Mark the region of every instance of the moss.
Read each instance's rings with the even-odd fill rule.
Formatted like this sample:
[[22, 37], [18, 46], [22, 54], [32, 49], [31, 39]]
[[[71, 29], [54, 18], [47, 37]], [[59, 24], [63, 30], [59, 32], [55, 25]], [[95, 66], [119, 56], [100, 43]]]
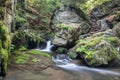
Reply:
[[1, 54], [0, 53], [0, 57], [1, 55], [2, 57], [4, 60], [4, 68], [6, 72], [8, 65], [8, 51], [7, 50], [2, 48], [0, 51]]
[[17, 55], [15, 58], [15, 64], [22, 64], [26, 63], [30, 56], [29, 54], [22, 54], [16, 53]]
[[42, 58], [42, 59], [46, 58], [50, 59], [52, 57], [47, 53], [36, 50], [30, 50], [26, 51], [15, 51], [13, 57], [14, 61], [12, 61], [16, 64], [21, 65], [29, 63], [27, 64], [31, 63], [30, 64], [39, 62], [41, 60], [38, 60]]
[[36, 63], [40, 61], [38, 58], [34, 58], [33, 60], [32, 58], [32, 62]]
[[[80, 55], [84, 55], [84, 57], [86, 61], [89, 65], [95, 65], [97, 66], [103, 64], [108, 64], [108, 62], [116, 58], [119, 59], [120, 56], [116, 48], [119, 44], [119, 39], [117, 37], [109, 36], [103, 36], [103, 33], [99, 33], [101, 34], [94, 35], [90, 37], [88, 37], [82, 40], [80, 40], [77, 46], [79, 47], [76, 48], [76, 52], [80, 54]], [[98, 35], [100, 36], [97, 36]]]
[[72, 26], [65, 24], [57, 24], [57, 27], [61, 29], [65, 29], [74, 28]]
[[113, 31], [116, 36], [120, 39], [120, 22], [118, 23], [113, 27]]
[[26, 51], [28, 49], [26, 47], [21, 45], [19, 49], [17, 50], [22, 51]]
[[77, 57], [73, 55], [75, 54], [68, 53], [67, 54], [70, 58], [75, 59]]
[[82, 11], [86, 14], [90, 13], [90, 12], [94, 7], [102, 4], [106, 2], [110, 1], [112, 0], [88, 0], [83, 3], [80, 3], [80, 7]]
[[4, 66], [5, 72], [7, 70], [8, 62], [8, 57], [10, 50], [10, 43], [11, 43], [10, 39], [10, 35], [8, 29], [1, 20], [0, 22], [0, 54], [4, 60], [4, 64], [5, 68]]
[[66, 53], [69, 51], [67, 49], [63, 47], [59, 47], [56, 51], [58, 53], [63, 53], [61, 54]]
[[38, 55], [43, 56], [49, 58], [51, 58], [50, 54], [43, 52], [42, 52], [38, 50], [31, 50], [27, 52], [29, 53], [28, 54]]

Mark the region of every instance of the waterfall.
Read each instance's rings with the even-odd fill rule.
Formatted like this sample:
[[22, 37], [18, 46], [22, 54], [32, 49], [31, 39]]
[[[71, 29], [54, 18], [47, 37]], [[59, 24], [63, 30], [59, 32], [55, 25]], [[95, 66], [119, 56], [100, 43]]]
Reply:
[[[37, 47], [37, 50], [43, 51], [43, 52], [51, 52], [51, 48], [54, 46], [52, 45], [50, 40], [49, 41], [47, 41], [47, 44], [46, 46], [45, 49], [39, 49], [39, 46]], [[38, 44], [39, 45], [39, 44]]]
[[[118, 72], [113, 71], [109, 70], [100, 69], [96, 68], [92, 68], [84, 66], [80, 66], [76, 64], [72, 63], [72, 59], [68, 56], [65, 54], [57, 54], [56, 56], [52, 56], [53, 63], [54, 61], [56, 65], [56, 67], [58, 67], [65, 70], [79, 72], [88, 72], [92, 73], [90, 72], [99, 74], [104, 75], [113, 75], [120, 76], [120, 73]], [[47, 41], [47, 45], [46, 45], [45, 49], [40, 49], [38, 48], [37, 50], [45, 52], [47, 52], [51, 53], [51, 48], [53, 45], [52, 46], [51, 41]]]

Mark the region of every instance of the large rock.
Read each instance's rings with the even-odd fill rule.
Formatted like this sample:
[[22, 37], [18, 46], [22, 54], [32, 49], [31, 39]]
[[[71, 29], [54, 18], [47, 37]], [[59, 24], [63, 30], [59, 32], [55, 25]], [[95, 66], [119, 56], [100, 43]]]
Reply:
[[74, 44], [74, 43], [78, 38], [80, 34], [88, 33], [90, 29], [90, 24], [89, 26], [88, 22], [85, 21], [85, 16], [83, 12], [78, 8], [67, 6], [61, 6], [60, 8], [55, 11], [52, 17], [51, 25], [51, 29], [55, 32], [55, 36], [52, 42], [54, 45], [59, 46], [67, 46], [73, 44]]
[[116, 49], [120, 46], [120, 42], [118, 38], [116, 37], [115, 36], [111, 30], [108, 30], [108, 31], [96, 33], [89, 37], [87, 37], [83, 39], [81, 39], [77, 45], [73, 48], [74, 50], [74, 52], [78, 53], [89, 66], [96, 66], [109, 65], [113, 60], [117, 60], [118, 63], [120, 60], [120, 53], [118, 49]]

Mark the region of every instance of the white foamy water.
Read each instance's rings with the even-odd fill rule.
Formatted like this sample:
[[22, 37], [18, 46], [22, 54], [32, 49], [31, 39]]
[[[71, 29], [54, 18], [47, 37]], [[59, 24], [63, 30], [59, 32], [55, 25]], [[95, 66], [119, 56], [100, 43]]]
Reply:
[[[56, 64], [57, 67], [67, 70], [71, 71], [82, 72], [94, 72], [104, 75], [115, 75], [120, 76], [120, 73], [118, 72], [107, 70], [95, 68], [92, 68], [84, 66], [80, 66], [75, 64], [71, 62], [73, 60], [66, 55], [64, 54], [57, 54], [57, 56], [56, 57], [52, 57], [52, 59]], [[45, 49], [39, 49], [39, 48], [38, 46], [37, 50], [45, 52], [50, 52], [48, 53], [52, 52], [51, 49], [53, 46], [52, 44], [51, 46], [51, 41], [47, 41], [47, 45], [46, 45]]]
[[[65, 54], [65, 57], [64, 55], [63, 58], [58, 58], [59, 56], [58, 54], [58, 57], [54, 58], [53, 56], [52, 59], [56, 64], [56, 66], [66, 70], [80, 72], [85, 72], [89, 71], [90, 72], [94, 72], [104, 75], [113, 75], [120, 76], [120, 73], [118, 72], [107, 70], [95, 68], [92, 68], [84, 66], [80, 66], [70, 62], [69, 56], [67, 59]], [[62, 55], [63, 55], [63, 54], [62, 53]], [[60, 56], [61, 57], [63, 56]]]
[[40, 49], [38, 45], [37, 50], [45, 52], [51, 52], [51, 48], [54, 46], [51, 44], [51, 41], [47, 41], [47, 45], [46, 45], [45, 49]]

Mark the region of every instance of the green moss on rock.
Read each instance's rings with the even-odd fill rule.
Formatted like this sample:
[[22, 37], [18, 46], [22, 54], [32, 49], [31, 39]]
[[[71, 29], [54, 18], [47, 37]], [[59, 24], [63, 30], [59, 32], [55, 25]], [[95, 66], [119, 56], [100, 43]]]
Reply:
[[28, 54], [22, 54], [19, 52], [18, 51], [17, 55], [14, 60], [15, 62], [15, 64], [25, 64], [29, 58], [31, 56]]
[[57, 24], [56, 28], [57, 27], [60, 29], [67, 29], [72, 28], [74, 27], [67, 24]]
[[56, 52], [61, 54], [66, 53], [68, 52], [67, 48], [61, 47], [59, 47], [56, 51]]
[[116, 36], [120, 39], [120, 22], [118, 23], [114, 26], [113, 30]]
[[82, 3], [80, 3], [80, 7], [83, 12], [87, 14], [88, 13], [96, 6], [100, 5], [106, 2], [110, 1], [112, 0], [88, 0]]
[[102, 32], [98, 33], [93, 35], [93, 36], [85, 38], [85, 39], [79, 41], [78, 46], [77, 44], [76, 52], [82, 56], [88, 65], [93, 66], [108, 65], [109, 62], [115, 59], [119, 59], [120, 59], [119, 56], [120, 58], [120, 55], [116, 48], [117, 48], [117, 47], [119, 44], [119, 40], [118, 38], [114, 36], [106, 35], [106, 34], [105, 32]]
[[49, 58], [51, 58], [50, 54], [46, 53], [47, 52], [42, 52], [38, 50], [31, 50], [27, 52], [30, 54], [43, 56]]
[[46, 59], [51, 60], [51, 58], [50, 54], [36, 50], [32, 49], [34, 50], [22, 51], [15, 51], [13, 57], [14, 62], [13, 60], [14, 64], [23, 65], [29, 63], [27, 64], [31, 64], [39, 62], [40, 59]]
[[7, 70], [8, 62], [8, 57], [10, 50], [10, 41], [11, 43], [10, 39], [10, 35], [8, 30], [8, 26], [7, 28], [1, 20], [0, 23], [0, 55], [4, 60], [4, 66], [5, 72]]

